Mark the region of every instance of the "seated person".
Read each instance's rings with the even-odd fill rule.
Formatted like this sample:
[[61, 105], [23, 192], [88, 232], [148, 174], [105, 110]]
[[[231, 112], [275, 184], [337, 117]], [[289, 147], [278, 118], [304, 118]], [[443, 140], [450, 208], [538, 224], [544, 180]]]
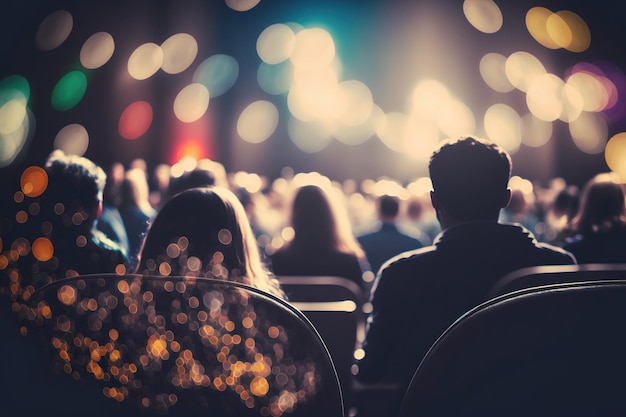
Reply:
[[389, 195], [382, 195], [377, 200], [377, 212], [380, 223], [376, 230], [358, 237], [358, 241], [365, 252], [371, 269], [375, 274], [383, 263], [394, 256], [406, 251], [417, 249], [423, 247], [424, 243], [418, 239], [402, 232], [398, 228], [397, 223], [400, 207], [400, 201], [398, 197]]
[[327, 185], [312, 183], [299, 186], [295, 191], [295, 197], [291, 205], [291, 217], [290, 221], [294, 234], [293, 239], [271, 256], [272, 271], [277, 275], [313, 276], [320, 275], [344, 277], [355, 282], [360, 287], [365, 286], [362, 276], [367, 268], [367, 262], [364, 253], [353, 234], [345, 211], [338, 201], [333, 198], [332, 189]]
[[626, 203], [623, 186], [617, 176], [611, 173], [603, 173], [597, 175], [586, 184], [581, 199], [581, 204], [578, 212], [572, 220], [568, 229], [570, 236], [563, 247], [574, 255], [579, 263], [626, 263]]
[[241, 282], [258, 288], [284, 299], [284, 294], [276, 278], [272, 276], [262, 263], [257, 244], [243, 207], [237, 198], [230, 190], [219, 187], [204, 187], [185, 190], [167, 200], [154, 219], [147, 233], [140, 256], [140, 263], [137, 269], [137, 273], [152, 275], [206, 277]]
[[[443, 230], [431, 246], [402, 254], [383, 265], [375, 281], [371, 297], [372, 311], [369, 317], [363, 347], [365, 355], [359, 362], [358, 380], [367, 383], [387, 381], [397, 384], [397, 399], [390, 407], [398, 407], [409, 381], [424, 355], [435, 341], [459, 316], [486, 300], [486, 295], [501, 276], [523, 267], [550, 264], [575, 264], [575, 258], [563, 249], [537, 242], [531, 232], [517, 224], [502, 224], [498, 222], [501, 208], [507, 207], [511, 194], [508, 184], [511, 172], [511, 160], [509, 155], [495, 144], [470, 136], [454, 141], [446, 141], [430, 158], [429, 171], [432, 182], [431, 200]], [[390, 410], [390, 416], [398, 410]]]
[[[25, 198], [24, 203], [30, 207], [31, 215], [25, 223], [17, 225], [13, 232], [15, 239], [13, 243], [24, 248], [15, 266], [20, 278], [19, 283], [22, 289], [30, 285], [38, 288], [54, 280], [79, 275], [102, 273], [126, 272], [128, 261], [125, 251], [120, 244], [107, 237], [103, 232], [97, 229], [97, 222], [102, 210], [103, 191], [106, 180], [106, 175], [102, 168], [87, 158], [66, 154], [59, 149], [49, 155], [45, 165], [45, 171], [47, 175], [47, 187], [39, 197]], [[37, 211], [31, 210], [36, 206]]]

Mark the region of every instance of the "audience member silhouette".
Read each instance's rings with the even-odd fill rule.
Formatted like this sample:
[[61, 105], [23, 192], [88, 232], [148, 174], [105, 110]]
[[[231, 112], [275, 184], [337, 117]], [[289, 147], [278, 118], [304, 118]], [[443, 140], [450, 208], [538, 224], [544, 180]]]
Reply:
[[546, 228], [544, 234], [545, 240], [558, 246], [562, 246], [567, 236], [567, 229], [573, 219], [578, 211], [580, 203], [580, 189], [575, 185], [567, 185], [557, 193], [552, 202], [546, 206], [544, 216]]
[[316, 275], [337, 276], [349, 279], [363, 287], [364, 283], [362, 277], [363, 272], [368, 269], [365, 254], [353, 234], [345, 212], [340, 212], [341, 207], [337, 201], [333, 201], [331, 186], [310, 183], [303, 185], [296, 189], [295, 196], [291, 205], [291, 216], [290, 221], [294, 234], [293, 239], [271, 256], [272, 270], [277, 275], [312, 276]]
[[[509, 155], [495, 144], [471, 136], [445, 142], [433, 154], [428, 165], [432, 184], [431, 199], [443, 230], [432, 246], [405, 253], [387, 262], [381, 269], [375, 281], [371, 297], [372, 311], [368, 318], [366, 336], [363, 345], [365, 356], [359, 363], [358, 378], [364, 382], [388, 381], [398, 384], [397, 397], [390, 408], [397, 407], [414, 371], [431, 345], [459, 316], [484, 301], [489, 291], [499, 278], [509, 272], [523, 267], [547, 264], [574, 264], [574, 256], [560, 248], [537, 242], [532, 233], [518, 224], [500, 224], [498, 220], [501, 209], [508, 204], [511, 193], [508, 184], [511, 172], [511, 160]], [[390, 409], [389, 416], [398, 411]]]
[[564, 248], [574, 254], [579, 263], [626, 263], [626, 203], [623, 185], [614, 173], [601, 173], [592, 178], [585, 186], [582, 193], [580, 207], [578, 212], [571, 222], [569, 229], [571, 237], [567, 239]]
[[54, 280], [83, 274], [125, 272], [128, 262], [122, 247], [96, 228], [97, 220], [101, 213], [103, 193], [106, 180], [106, 175], [103, 169], [85, 157], [66, 154], [59, 149], [49, 154], [44, 168], [47, 175], [47, 187], [39, 197], [26, 198], [23, 203], [28, 205], [30, 216], [27, 221], [20, 225], [15, 232], [16, 239], [12, 242], [4, 242], [10, 247], [16, 248], [20, 254], [15, 270], [19, 277], [19, 284], [23, 289], [30, 285], [36, 289]]
[[199, 161], [189, 161], [189, 164], [193, 164], [193, 168], [180, 172], [172, 172], [170, 177], [168, 190], [166, 195], [166, 199], [170, 198], [182, 191], [193, 188], [216, 186], [224, 188], [229, 188], [224, 167], [221, 163], [207, 159], [202, 159]]
[[138, 168], [134, 168], [127, 171], [121, 186], [121, 192], [122, 200], [119, 207], [119, 211], [124, 222], [127, 233], [129, 245], [128, 256], [132, 270], [136, 266], [137, 258], [142, 243], [151, 220], [156, 214], [156, 210], [149, 204], [149, 189], [147, 179], [143, 170]]
[[235, 195], [229, 190], [219, 187], [206, 187], [186, 190], [170, 198], [163, 206], [153, 221], [146, 236], [140, 256], [140, 262], [137, 272], [143, 274], [173, 276], [201, 276], [245, 283], [283, 298], [284, 294], [279, 284], [262, 262], [254, 236], [243, 207]]
[[118, 242], [128, 256], [129, 251], [129, 241], [124, 223], [118, 208], [121, 203], [121, 187], [124, 180], [125, 170], [123, 165], [118, 162], [114, 162], [109, 168], [104, 189], [103, 196], [102, 212], [97, 222], [97, 228], [103, 232], [111, 239]]
[[400, 201], [399, 197], [390, 195], [383, 195], [377, 198], [376, 205], [379, 224], [374, 231], [362, 235], [357, 238], [359, 243], [365, 252], [367, 260], [373, 272], [377, 272], [384, 262], [393, 257], [403, 252], [420, 248], [424, 246], [424, 242], [403, 232], [398, 229], [397, 222], [400, 210]]

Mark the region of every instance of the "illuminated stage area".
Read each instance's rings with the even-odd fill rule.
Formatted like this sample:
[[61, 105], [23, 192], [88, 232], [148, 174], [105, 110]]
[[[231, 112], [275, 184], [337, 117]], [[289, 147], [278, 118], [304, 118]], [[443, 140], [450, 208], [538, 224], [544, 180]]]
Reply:
[[624, 171], [624, 144], [626, 79], [623, 68], [624, 46], [617, 15], [609, 2], [520, 2], [499, 4], [489, 0], [456, 1], [225, 1], [138, 1], [95, 4], [34, 1], [4, 6], [8, 24], [3, 29], [0, 74], [0, 167], [11, 174], [33, 164], [41, 164], [49, 152], [57, 148], [91, 158], [104, 167], [118, 160], [127, 166], [135, 158], [144, 158], [149, 167], [178, 162], [183, 156], [221, 161], [229, 172], [245, 171], [276, 179], [286, 167], [295, 172], [317, 171], [337, 180], [391, 177], [405, 183], [426, 174], [426, 163], [432, 149], [443, 138], [472, 133], [496, 141], [514, 155], [514, 173], [535, 181], [560, 176], [579, 185], [600, 170]]

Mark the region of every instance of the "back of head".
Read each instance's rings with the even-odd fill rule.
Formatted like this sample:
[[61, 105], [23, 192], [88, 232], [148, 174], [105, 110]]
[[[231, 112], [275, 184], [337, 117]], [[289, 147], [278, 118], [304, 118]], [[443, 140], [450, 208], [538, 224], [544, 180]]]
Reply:
[[576, 232], [584, 234], [607, 230], [617, 226], [626, 224], [626, 203], [623, 185], [615, 174], [609, 173], [602, 173], [597, 175], [587, 183], [582, 193], [581, 202], [578, 214], [573, 220], [573, 227]]
[[[205, 188], [195, 188], [181, 192], [166, 202], [154, 219], [147, 234], [141, 254], [141, 269], [146, 268], [152, 273], [163, 262], [169, 263], [171, 274], [181, 274], [188, 270], [206, 270], [214, 255], [219, 252], [223, 258], [222, 264], [227, 265], [229, 269], [238, 269], [244, 264], [241, 244], [242, 238], [236, 215], [230, 199], [222, 197], [228, 191]], [[193, 257], [193, 262], [199, 262], [202, 264], [190, 265], [188, 259]]]
[[[67, 225], [74, 225], [83, 228], [90, 228], [96, 220], [98, 207], [103, 197], [103, 192], [106, 181], [106, 175], [102, 168], [87, 158], [75, 155], [68, 155], [58, 149], [50, 154], [46, 162], [45, 167], [48, 177], [48, 186], [42, 197], [43, 203], [51, 207], [44, 209], [50, 212], [61, 213], [61, 217], [66, 218], [63, 222]], [[83, 218], [78, 220], [77, 214]]]
[[382, 219], [394, 219], [398, 216], [400, 207], [400, 202], [398, 197], [390, 195], [383, 195], [378, 198], [378, 207], [379, 217]]
[[430, 176], [435, 194], [448, 213], [456, 219], [460, 221], [482, 220], [496, 218], [503, 205], [506, 191], [511, 173], [511, 159], [508, 153], [495, 144], [479, 138], [469, 136], [454, 140], [446, 141], [431, 157], [429, 165]]
[[291, 217], [291, 221], [295, 234], [292, 244], [297, 246], [335, 248], [337, 245], [337, 227], [330, 197], [324, 189], [317, 185], [310, 184], [301, 186], [297, 190], [292, 204]]
[[231, 191], [220, 187], [204, 187], [186, 190], [169, 199], [163, 206], [152, 222], [142, 248], [138, 272], [148, 274], [201, 276], [247, 283], [281, 296], [277, 283], [271, 280], [262, 264], [254, 236], [242, 205]]

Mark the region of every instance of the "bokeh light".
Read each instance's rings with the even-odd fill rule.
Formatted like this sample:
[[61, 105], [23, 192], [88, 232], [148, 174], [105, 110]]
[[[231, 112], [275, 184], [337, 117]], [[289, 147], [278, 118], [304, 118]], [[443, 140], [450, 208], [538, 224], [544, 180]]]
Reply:
[[577, 14], [571, 11], [565, 10], [554, 13], [551, 10], [544, 7], [533, 7], [527, 12], [525, 21], [527, 29], [530, 34], [538, 43], [547, 48], [552, 49], [557, 49], [562, 48], [572, 52], [583, 52], [589, 48], [591, 41], [591, 34], [589, 28], [584, 20]]
[[546, 73], [546, 69], [539, 59], [530, 53], [525, 51], [518, 51], [511, 54], [507, 59], [505, 65], [505, 72], [510, 83], [519, 90], [525, 92], [527, 91], [532, 81], [538, 76]]
[[40, 24], [37, 30], [35, 38], [36, 45], [40, 50], [45, 51], [53, 50], [65, 42], [72, 30], [73, 26], [73, 18], [71, 14], [64, 10], [58, 10], [46, 16]]
[[208, 90], [212, 98], [218, 97], [228, 91], [235, 83], [239, 75], [239, 64], [232, 56], [223, 54], [216, 54], [204, 60], [196, 69], [193, 76], [193, 82], [203, 84]]
[[138, 80], [144, 80], [154, 75], [161, 67], [164, 55], [160, 46], [154, 43], [149, 42], [141, 45], [134, 50], [129, 58], [127, 66], [130, 76]]
[[577, 147], [583, 152], [590, 154], [599, 154], [604, 150], [608, 137], [608, 126], [605, 117], [599, 113], [594, 113], [584, 112], [574, 121], [569, 123], [569, 129], [572, 139]]
[[[579, 53], [588, 49], [591, 42], [591, 34], [589, 28], [584, 20], [577, 14], [571, 11], [565, 10], [556, 13], [549, 17], [547, 21], [548, 32], [559, 46], [571, 52]], [[557, 22], [553, 25], [552, 21]], [[555, 34], [555, 28], [557, 31]]]
[[347, 80], [338, 84], [339, 89], [338, 94], [341, 96], [343, 111], [336, 116], [340, 123], [346, 126], [355, 126], [360, 125], [369, 119], [373, 108], [373, 95], [369, 88], [362, 82], [355, 80]]
[[10, 165], [17, 157], [22, 150], [33, 136], [35, 131], [35, 119], [31, 110], [27, 108], [26, 113], [21, 126], [12, 132], [7, 134], [0, 133], [0, 167], [5, 167]]
[[126, 107], [121, 114], [118, 124], [118, 130], [120, 135], [125, 139], [134, 140], [144, 135], [151, 125], [153, 120], [153, 110], [151, 105], [145, 101], [135, 101]]
[[544, 74], [534, 78], [529, 86], [526, 97], [526, 102], [530, 111], [537, 117], [542, 120], [549, 121], [553, 121], [559, 118], [564, 113], [563, 95], [564, 82], [554, 74]]
[[298, 68], [305, 69], [320, 69], [329, 66], [335, 58], [335, 45], [333, 39], [329, 33], [323, 29], [319, 28], [306, 28], [296, 34], [294, 49], [290, 57], [291, 62]]
[[313, 154], [321, 151], [329, 145], [332, 140], [335, 126], [319, 121], [303, 121], [291, 116], [287, 126], [289, 136], [293, 143], [301, 150], [306, 153]]
[[65, 151], [63, 153], [83, 156], [87, 150], [89, 143], [89, 135], [85, 127], [81, 124], [73, 123], [75, 124], [70, 124], [62, 128], [57, 134], [54, 141], [54, 149], [59, 149]]
[[265, 100], [258, 100], [248, 105], [241, 113], [237, 122], [237, 132], [241, 138], [250, 143], [260, 143], [268, 139], [274, 132], [278, 124], [279, 118], [279, 114], [278, 110], [274, 104]]
[[522, 143], [529, 147], [538, 148], [548, 143], [552, 137], [553, 129], [553, 123], [539, 119], [531, 113], [528, 113], [521, 118], [521, 125]]
[[206, 112], [209, 105], [210, 96], [209, 91], [205, 85], [198, 83], [193, 83], [186, 86], [179, 92], [174, 101], [173, 109], [176, 116], [180, 121], [188, 123], [194, 122], [201, 118]]
[[51, 102], [54, 109], [61, 111], [66, 111], [71, 109], [77, 105], [82, 100], [87, 88], [87, 78], [82, 71], [71, 71], [63, 76], [54, 87], [52, 93]]
[[46, 171], [42, 168], [38, 166], [31, 166], [26, 168], [21, 175], [20, 182], [21, 192], [28, 197], [38, 197], [46, 190], [48, 183], [48, 177]]
[[626, 183], [626, 132], [620, 132], [611, 137], [607, 143], [605, 149], [605, 160], [608, 167], [620, 177]]
[[468, 22], [479, 31], [490, 34], [499, 31], [503, 24], [503, 18], [501, 10], [493, 0], [464, 0], [463, 5], [463, 11]]
[[225, 0], [226, 5], [230, 8], [236, 11], [243, 12], [250, 10], [256, 6], [261, 0]]
[[479, 69], [481, 76], [487, 85], [495, 91], [505, 93], [512, 91], [516, 88], [514, 86], [507, 78], [505, 67], [507, 59], [504, 55], [497, 53], [486, 53], [481, 59], [479, 65]]
[[44, 262], [50, 260], [54, 253], [54, 248], [52, 242], [48, 239], [44, 237], [39, 237], [33, 242], [32, 247], [32, 252], [35, 257], [38, 261]]
[[163, 56], [161, 67], [163, 71], [169, 74], [177, 74], [182, 72], [185, 70], [192, 64], [196, 57], [198, 52], [198, 45], [196, 39], [191, 35], [187, 33], [179, 33], [171, 36], [161, 44], [161, 49]]
[[80, 63], [87, 69], [96, 69], [101, 67], [107, 63], [111, 58], [115, 50], [115, 43], [112, 35], [106, 32], [97, 32], [89, 37], [82, 46], [80, 52]]
[[256, 47], [257, 53], [262, 61], [268, 64], [278, 64], [288, 59], [295, 48], [296, 40], [296, 36], [293, 30], [287, 25], [278, 23], [271, 25], [261, 32], [257, 40]]
[[284, 61], [278, 64], [271, 65], [264, 62], [260, 63], [257, 73], [257, 81], [259, 85], [266, 93], [274, 95], [279, 95], [288, 93], [290, 87], [293, 81], [293, 67], [290, 61]]
[[484, 129], [489, 139], [501, 146], [511, 154], [516, 153], [520, 146], [522, 141], [522, 132], [521, 119], [518, 113], [508, 105], [502, 103], [493, 105], [485, 112], [484, 121]]

